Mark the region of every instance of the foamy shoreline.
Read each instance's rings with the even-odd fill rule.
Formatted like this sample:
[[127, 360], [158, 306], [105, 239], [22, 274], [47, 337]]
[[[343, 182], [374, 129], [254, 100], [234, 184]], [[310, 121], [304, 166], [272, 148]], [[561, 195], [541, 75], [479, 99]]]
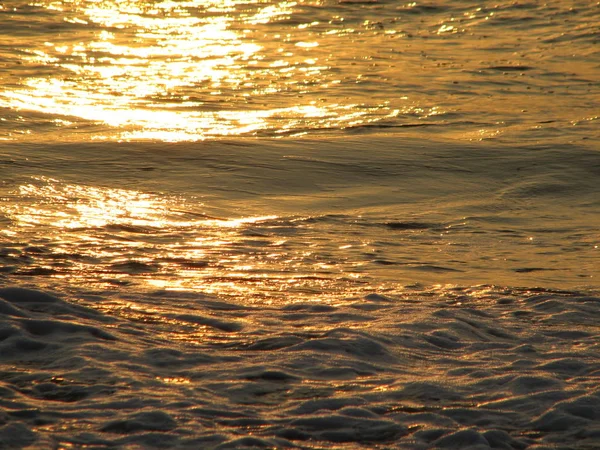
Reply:
[[476, 288], [415, 292], [398, 299], [375, 294], [331, 304], [312, 302], [252, 307], [193, 293], [156, 292], [117, 306], [118, 294], [111, 299], [58, 297], [33, 290], [18, 288], [1, 288], [2, 338], [0, 342], [3, 420], [0, 436], [5, 448], [48, 448], [64, 445], [98, 448], [352, 448], [495, 448], [510, 449], [593, 448], [600, 434], [598, 381], [600, 376], [599, 335], [600, 297], [584, 293], [514, 290], [481, 286]]

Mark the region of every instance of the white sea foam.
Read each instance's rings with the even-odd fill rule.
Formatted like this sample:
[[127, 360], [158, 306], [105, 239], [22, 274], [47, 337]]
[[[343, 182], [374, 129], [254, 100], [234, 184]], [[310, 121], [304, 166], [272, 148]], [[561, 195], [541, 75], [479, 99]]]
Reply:
[[[0, 439], [4, 448], [69, 446], [99, 448], [137, 445], [150, 448], [385, 448], [575, 448], [593, 448], [599, 436], [598, 419], [600, 415], [598, 386], [600, 297], [573, 292], [513, 290], [482, 286], [476, 288], [409, 292], [402, 296], [386, 297], [375, 294], [329, 304], [307, 303], [254, 307], [192, 293], [151, 292], [117, 308], [118, 292], [104, 297], [63, 297], [24, 288], [0, 288], [2, 314], [0, 355], [4, 366], [0, 373], [3, 412]], [[160, 299], [161, 311], [150, 308]]]

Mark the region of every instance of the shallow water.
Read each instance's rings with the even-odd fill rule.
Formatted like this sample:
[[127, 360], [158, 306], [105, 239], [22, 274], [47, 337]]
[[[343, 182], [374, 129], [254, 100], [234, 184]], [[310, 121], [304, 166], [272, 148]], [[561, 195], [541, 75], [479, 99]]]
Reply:
[[14, 146], [23, 152], [4, 162], [6, 169], [19, 167], [4, 180], [3, 213], [4, 272], [12, 278], [38, 276], [83, 286], [90, 283], [110, 289], [113, 285], [140, 288], [200, 289], [204, 292], [240, 296], [254, 302], [257, 297], [322, 296], [344, 297], [372, 291], [401, 292], [405, 285], [490, 284], [572, 289], [597, 287], [599, 189], [596, 182], [600, 172], [598, 153], [580, 148], [514, 147], [398, 139], [394, 136], [370, 137], [368, 144], [377, 154], [363, 152], [367, 141], [357, 138], [281, 141], [225, 142], [191, 144], [83, 144]]
[[390, 448], [557, 448], [593, 448], [597, 444], [598, 310], [599, 298], [569, 292], [505, 289], [482, 286], [474, 288], [406, 292], [402, 297], [374, 295], [346, 299], [333, 304], [319, 301], [256, 306], [211, 298], [198, 293], [159, 292], [130, 296], [117, 292], [79, 293], [79, 298], [60, 299], [33, 291], [0, 288], [4, 318], [2, 353], [5, 364], [1, 374], [5, 425], [0, 430], [4, 445], [60, 446], [186, 448]]
[[0, 6], [0, 402], [0, 448], [500, 448], [505, 449], [598, 448], [600, 440], [598, 421], [600, 261], [600, 177], [598, 4], [587, 2], [520, 3], [351, 1], [235, 2], [3, 2]]

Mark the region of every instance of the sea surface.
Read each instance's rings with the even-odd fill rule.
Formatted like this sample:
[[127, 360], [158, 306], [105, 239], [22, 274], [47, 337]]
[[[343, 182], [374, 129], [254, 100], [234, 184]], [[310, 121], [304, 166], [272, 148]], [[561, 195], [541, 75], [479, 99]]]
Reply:
[[224, 449], [247, 448], [347, 449], [599, 449], [600, 442], [600, 3], [591, 1], [516, 2], [351, 0], [11, 1], [0, 1], [0, 449]]

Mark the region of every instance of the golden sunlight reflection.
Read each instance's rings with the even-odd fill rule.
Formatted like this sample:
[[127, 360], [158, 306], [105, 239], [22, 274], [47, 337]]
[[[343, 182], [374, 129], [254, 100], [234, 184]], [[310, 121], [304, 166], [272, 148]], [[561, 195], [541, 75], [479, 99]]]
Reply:
[[166, 377], [160, 378], [162, 377], [157, 377], [157, 380], [159, 380], [166, 384], [177, 384], [181, 385], [186, 384], [190, 384], [190, 380], [186, 378], [178, 377]]
[[61, 229], [73, 229], [94, 227], [98, 228], [113, 225], [161, 228], [172, 225], [172, 221], [167, 220], [164, 207], [157, 199], [150, 195], [137, 192], [118, 189], [90, 187], [75, 185], [63, 184], [57, 180], [44, 177], [34, 177], [35, 183], [20, 186], [19, 193], [23, 198], [42, 199], [40, 204], [33, 203], [25, 205], [21, 205], [12, 212], [12, 216], [20, 225], [47, 225]]
[[343, 80], [337, 68], [331, 68], [336, 57], [320, 41], [332, 34], [319, 21], [300, 19], [293, 36], [284, 32], [299, 11], [300, 3], [284, 1], [235, 0], [225, 1], [206, 0], [149, 2], [137, 1], [98, 0], [91, 2], [38, 1], [35, 6], [62, 13], [65, 23], [73, 24], [73, 34], [48, 35], [40, 46], [22, 53], [23, 64], [35, 66], [45, 65], [49, 70], [27, 76], [9, 92], [0, 95], [0, 105], [13, 109], [88, 121], [101, 127], [104, 133], [96, 133], [95, 138], [148, 139], [169, 141], [200, 140], [208, 137], [247, 134], [301, 134], [308, 130], [350, 127], [389, 117], [390, 113], [386, 104], [365, 105], [349, 92], [333, 97], [333, 101], [326, 101], [331, 89], [343, 89], [344, 83], [352, 88], [361, 82], [361, 73], [349, 74]]
[[[279, 223], [282, 219], [274, 215], [228, 218], [212, 217], [202, 212], [203, 204], [188, 204], [181, 198], [140, 192], [132, 190], [73, 184], [52, 178], [37, 176], [19, 187], [3, 212], [13, 225], [2, 230], [0, 236], [29, 243], [23, 252], [32, 254], [32, 259], [19, 259], [27, 265], [16, 273], [27, 275], [45, 275], [82, 285], [121, 286], [130, 284], [168, 290], [194, 290], [212, 294], [242, 297], [250, 301], [262, 301], [273, 296], [284, 298], [293, 290], [299, 295], [330, 289], [338, 276], [359, 278], [359, 272], [342, 273], [333, 265], [315, 260], [315, 252], [298, 252], [289, 247], [289, 241], [270, 229], [292, 226]], [[44, 236], [39, 236], [39, 229], [44, 229]]]

